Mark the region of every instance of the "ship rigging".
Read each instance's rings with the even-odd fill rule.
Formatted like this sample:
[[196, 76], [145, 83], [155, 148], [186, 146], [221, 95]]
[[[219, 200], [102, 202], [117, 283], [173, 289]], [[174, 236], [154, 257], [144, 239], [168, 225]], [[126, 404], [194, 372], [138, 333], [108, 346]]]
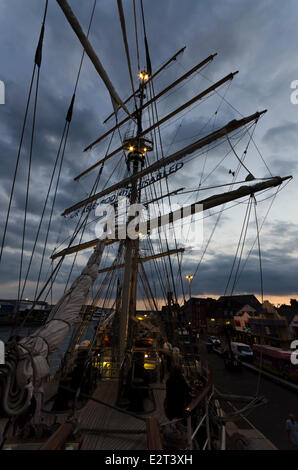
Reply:
[[[32, 309], [35, 303], [52, 294], [59, 273], [65, 265], [69, 268], [63, 294], [52, 310], [45, 324], [32, 334], [20, 340], [15, 338], [20, 325], [16, 324], [14, 334], [6, 349], [6, 365], [0, 372], [1, 409], [9, 419], [20, 415], [28, 410], [38, 389], [50, 376], [49, 357], [59, 348], [68, 334], [72, 332], [66, 355], [56, 376], [60, 390], [72, 393], [72, 417], [76, 414], [79, 398], [87, 400], [88, 413], [92, 413], [95, 405], [106, 406], [131, 419], [133, 423], [146, 421], [143, 415], [133, 414], [130, 409], [131, 402], [141, 395], [141, 389], [129, 388], [139, 370], [154, 371], [154, 380], [161, 383], [161, 356], [168, 357], [184, 365], [191, 378], [201, 370], [199, 391], [187, 409], [187, 426], [188, 438], [185, 449], [199, 444], [194, 440], [198, 427], [192, 429], [192, 422], [206, 422], [207, 439], [201, 447], [212, 449], [212, 442], [209, 426], [209, 408], [217, 419], [220, 414], [214, 396], [211, 371], [196, 357], [183, 356], [179, 351], [169, 353], [161, 342], [176, 341], [180, 307], [185, 298], [183, 283], [183, 259], [188, 251], [187, 244], [181, 244], [176, 234], [177, 222], [191, 221], [198, 215], [205, 218], [205, 212], [216, 207], [220, 208], [214, 229], [198, 263], [200, 265], [225, 206], [233, 201], [256, 202], [256, 196], [274, 188], [278, 191], [291, 176], [268, 176], [257, 178], [245, 162], [255, 127], [266, 112], [262, 110], [240, 118], [216, 123], [220, 104], [216, 108], [213, 125], [185, 146], [166, 153], [161, 133], [165, 123], [205, 102], [210, 96], [221, 96], [218, 91], [233, 81], [239, 71], [226, 75], [160, 118], [158, 106], [161, 98], [168, 96], [211, 64], [218, 54], [213, 53], [155, 94], [156, 79], [180, 57], [185, 48], [181, 49], [158, 68], [151, 62], [150, 45], [147, 35], [143, 1], [133, 1], [134, 14], [137, 6], [142, 21], [139, 30], [136, 13], [134, 19], [138, 68], [136, 73], [133, 67], [122, 0], [117, 1], [123, 43], [132, 93], [126, 100], [121, 99], [89, 39], [96, 1], [92, 10], [88, 31], [86, 35], [67, 0], [56, 0], [65, 17], [83, 48], [83, 52], [76, 81], [42, 211], [31, 256], [24, 276], [24, 253], [29, 195], [31, 187], [31, 171], [38, 92], [48, 5], [47, 0], [34, 62], [34, 67], [1, 248], [0, 262], [4, 253], [7, 227], [9, 223], [23, 139], [35, 76], [37, 75], [24, 221], [22, 237], [18, 300], [23, 297], [46, 211], [50, 210]], [[110, 128], [86, 146], [84, 156], [100, 147], [109, 138], [105, 154], [97, 161], [73, 177], [77, 185], [96, 174], [93, 185], [88, 186], [88, 195], [79, 201], [74, 195], [71, 205], [62, 212], [64, 222], [75, 222], [70, 234], [50, 251], [51, 272], [45, 281], [41, 282], [46, 252], [50, 250], [49, 234], [53, 227], [52, 223], [72, 118], [75, 110], [77, 88], [85, 55], [87, 55], [110, 95], [113, 111], [104, 122], [114, 121]], [[172, 186], [171, 178], [179, 168], [184, 169], [194, 159], [206, 163], [207, 155], [226, 144], [228, 148], [227, 155], [233, 156], [232, 180], [202, 186], [203, 170], [197, 188], [189, 189], [186, 176], [183, 188]], [[103, 197], [116, 194], [113, 204], [116, 215], [115, 234], [102, 239], [90, 237], [90, 225], [97, 220], [93, 212]], [[121, 212], [120, 189], [128, 189], [128, 206], [157, 204], [159, 211], [152, 219], [140, 218], [135, 227], [135, 237], [119, 237], [133, 220], [133, 215]], [[88, 304], [92, 307], [111, 308], [110, 315], [96, 326], [95, 333], [74, 373], [73, 362], [78, 346], [92, 317], [87, 308]], [[78, 374], [85, 368], [93, 374], [87, 383], [113, 396], [113, 403], [103, 402], [102, 395], [94, 396], [86, 391], [82, 382], [75, 391], [69, 384], [69, 373]], [[94, 248], [79, 276], [73, 279], [73, 271], [79, 254]], [[160, 301], [166, 303], [169, 319], [166, 327], [158, 316]], [[149, 436], [159, 435], [161, 426], [168, 424], [148, 420]], [[148, 311], [155, 312], [150, 319], [138, 316], [137, 311], [141, 301]], [[187, 193], [189, 202], [178, 209], [173, 208], [173, 201]], [[203, 197], [199, 192], [229, 186], [228, 190]], [[162, 230], [166, 227], [173, 232], [173, 247], [169, 243], [169, 237], [162, 238]], [[241, 158], [237, 152], [237, 144], [245, 135], [247, 139]], [[157, 396], [158, 387], [142, 383], [147, 393]], [[93, 382], [94, 370], [101, 373], [102, 382]], [[202, 402], [206, 408], [205, 418], [201, 421]], [[262, 399], [250, 401], [251, 406], [259, 406]], [[117, 182], [109, 183], [115, 170]], [[135, 432], [146, 433], [141, 425]], [[112, 165], [117, 158], [113, 172], [107, 165]], [[141, 46], [140, 31], [144, 41]], [[238, 181], [239, 172], [244, 176]], [[72, 262], [67, 261], [74, 254]], [[151, 237], [155, 232], [155, 242]]]

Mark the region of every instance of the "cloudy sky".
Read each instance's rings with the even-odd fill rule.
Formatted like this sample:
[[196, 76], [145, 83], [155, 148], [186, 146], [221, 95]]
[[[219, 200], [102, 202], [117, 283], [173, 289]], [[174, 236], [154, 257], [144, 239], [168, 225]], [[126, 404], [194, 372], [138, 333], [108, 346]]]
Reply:
[[[187, 46], [184, 52], [155, 82], [156, 93], [213, 52], [219, 54], [209, 66], [162, 99], [158, 105], [158, 116], [162, 117], [229, 73], [239, 71], [232, 82], [225, 85], [206, 101], [194, 106], [162, 127], [164, 153], [168, 155], [227, 122], [264, 109], [269, 110], [259, 121], [251, 141], [247, 133], [234, 136], [232, 140], [239, 157], [250, 141], [245, 163], [256, 178], [278, 175], [297, 175], [298, 106], [291, 103], [291, 83], [298, 78], [298, 31], [296, 21], [298, 9], [296, 0], [250, 0], [144, 0], [147, 33], [153, 71], [182, 47]], [[46, 24], [38, 101], [36, 131], [33, 150], [23, 272], [23, 278], [27, 268], [49, 182], [80, 63], [82, 48], [55, 0], [49, 0]], [[0, 0], [1, 79], [5, 84], [5, 104], [0, 106], [1, 119], [0, 130], [0, 233], [2, 238], [36, 47], [38, 40], [45, 2], [38, 0]], [[89, 60], [85, 58], [80, 79], [49, 239], [42, 277], [43, 282], [51, 269], [49, 254], [73, 231], [75, 220], [60, 217], [63, 210], [87, 196], [94, 182], [96, 171], [76, 183], [72, 178], [102, 157], [107, 149], [108, 139], [88, 153], [83, 153], [83, 148], [111, 126], [102, 122], [112, 110], [109, 94]], [[270, 210], [261, 232], [262, 259], [265, 297], [276, 303], [286, 302], [298, 295], [297, 276], [298, 263], [297, 234], [297, 212], [298, 190], [294, 178], [272, 201], [276, 188], [258, 196], [257, 213], [260, 227], [269, 208]], [[223, 212], [192, 286], [192, 294], [218, 296], [224, 293], [236, 251], [248, 201]], [[131, 91], [116, 0], [99, 0], [97, 4], [90, 34], [90, 40], [119, 95], [125, 99]], [[4, 252], [0, 267], [0, 297], [13, 299], [17, 295], [32, 119], [31, 105], [14, 195]], [[238, 168], [236, 159], [225, 140], [222, 145], [186, 159], [183, 169], [169, 179], [170, 189], [226, 184], [232, 181], [229, 171]], [[218, 209], [205, 215], [203, 240], [183, 256], [183, 276], [195, 271], [218, 216]], [[234, 292], [260, 294], [259, 258], [255, 244]], [[46, 233], [48, 216], [47, 212], [29, 274], [25, 296], [33, 297]], [[137, 84], [137, 65], [132, 0], [123, 0], [132, 62]], [[86, 32], [94, 0], [69, 0], [70, 4]], [[99, 188], [125, 177], [123, 159], [111, 176], [120, 154], [105, 167]], [[54, 301], [62, 291], [74, 257], [69, 257], [58, 275]], [[254, 242], [256, 235], [254, 214], [252, 210], [243, 256], [244, 261]], [[89, 254], [80, 254], [76, 260], [73, 276], [77, 275]], [[198, 200], [188, 194], [175, 199], [173, 203], [184, 204]], [[145, 65], [142, 37], [139, 29], [141, 66]], [[95, 238], [92, 223], [83, 240]], [[242, 168], [236, 181], [244, 180], [247, 172]], [[200, 193], [198, 199], [212, 195], [208, 190]], [[120, 145], [116, 135], [111, 150]], [[138, 24], [141, 29], [140, 12], [137, 8]], [[149, 160], [157, 158], [157, 154], [148, 156]], [[107, 263], [116, 251], [111, 250]], [[150, 121], [145, 115], [144, 127]], [[186, 239], [181, 245], [190, 246]]]

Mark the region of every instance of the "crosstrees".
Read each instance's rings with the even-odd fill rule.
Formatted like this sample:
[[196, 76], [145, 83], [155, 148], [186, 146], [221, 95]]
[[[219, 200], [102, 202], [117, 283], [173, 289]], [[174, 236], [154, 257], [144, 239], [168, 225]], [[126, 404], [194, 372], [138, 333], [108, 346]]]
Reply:
[[258, 112], [239, 120], [233, 120], [221, 128], [204, 137], [182, 149], [167, 157], [159, 160], [131, 177], [126, 178], [120, 182], [72, 206], [64, 211], [62, 215], [66, 215], [76, 210], [86, 206], [88, 204], [118, 189], [126, 186], [137, 180], [139, 180], [145, 176], [169, 164], [179, 160], [185, 156], [192, 153], [201, 148], [242, 127], [252, 121], [258, 120], [260, 116], [266, 112], [266, 110], [262, 110], [264, 111]]
[[[281, 185], [283, 182], [292, 178], [292, 176], [287, 176], [285, 177], [274, 177], [264, 182], [258, 183], [254, 185], [249, 185], [243, 186], [236, 190], [220, 194], [215, 195], [192, 204], [184, 208], [184, 211], [180, 210], [171, 212], [168, 214], [158, 217], [152, 221], [147, 221], [140, 224], [141, 232], [144, 233], [150, 233], [150, 223], [153, 223], [156, 228], [160, 227], [166, 224], [194, 214], [200, 209], [200, 205], [203, 211], [210, 209], [217, 206], [267, 189]], [[95, 246], [98, 242], [98, 238], [85, 243], [71, 247], [53, 255], [53, 259], [83, 250]], [[106, 240], [107, 244], [117, 241], [117, 236], [115, 240]]]
[[[220, 80], [214, 84], [185, 103], [181, 106], [177, 108], [159, 121], [153, 124], [148, 128], [140, 133], [140, 137], [145, 135], [157, 128], [170, 119], [185, 109], [201, 99], [209, 94], [228, 81], [233, 79], [238, 72], [231, 73]], [[122, 146], [113, 151], [112, 153], [106, 156], [76, 177], [73, 179], [77, 180], [91, 171], [101, 164], [115, 155], [123, 149], [123, 144]]]
[[[171, 84], [159, 93], [153, 98], [146, 102], [143, 106], [143, 110], [166, 93], [176, 86], [191, 75], [208, 63], [213, 60], [213, 58], [218, 54], [212, 54], [193, 68]], [[110, 129], [84, 149], [85, 152], [91, 149], [115, 130], [125, 124], [129, 119], [129, 115], [127, 117]]]
[[[186, 47], [185, 45], [183, 48], [182, 48], [164, 64], [154, 73], [152, 75], [148, 80], [147, 83], [148, 83], [151, 81], [163, 70], [173, 61], [175, 61], [180, 54], [183, 53]], [[124, 101], [124, 105], [125, 104], [131, 100], [134, 96], [134, 94], [132, 94]], [[113, 112], [105, 119], [104, 124], [112, 117], [115, 115], [115, 112]]]
[[[179, 249], [175, 249], [166, 251], [167, 252], [160, 253], [146, 257], [142, 257], [138, 258], [138, 263], [143, 263], [160, 258], [168, 256], [173, 254], [180, 253], [184, 252], [185, 251], [184, 247]], [[119, 264], [117, 265], [104, 268], [98, 271], [99, 273], [103, 273], [115, 270], [116, 269], [120, 269], [124, 267], [124, 264]]]

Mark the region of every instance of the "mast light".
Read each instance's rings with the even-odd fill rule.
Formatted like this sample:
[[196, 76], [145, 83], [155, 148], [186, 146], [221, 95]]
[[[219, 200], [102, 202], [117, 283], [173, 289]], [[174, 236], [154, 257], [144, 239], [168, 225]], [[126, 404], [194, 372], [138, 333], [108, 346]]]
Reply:
[[139, 72], [138, 76], [141, 81], [147, 81], [149, 79], [149, 75], [146, 71], [142, 70], [144, 71]]

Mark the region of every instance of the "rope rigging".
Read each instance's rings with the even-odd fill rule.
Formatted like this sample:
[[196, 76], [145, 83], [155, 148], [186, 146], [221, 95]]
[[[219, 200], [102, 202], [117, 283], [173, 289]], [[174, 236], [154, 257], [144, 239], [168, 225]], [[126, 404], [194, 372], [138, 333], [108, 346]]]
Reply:
[[[3, 251], [5, 244], [8, 226], [11, 210], [15, 187], [16, 180], [21, 156], [23, 144], [29, 109], [36, 71], [38, 67], [38, 82], [39, 80], [39, 71], [41, 66], [42, 58], [42, 49], [44, 34], [45, 24], [47, 12], [48, 4], [48, 0], [46, 0], [45, 8], [42, 23], [39, 39], [35, 55], [34, 64], [32, 74], [26, 105], [20, 140], [18, 150], [11, 191], [10, 194], [8, 208], [5, 223], [1, 246], [0, 257], [0, 264], [2, 260]], [[34, 108], [34, 118], [32, 128], [30, 158], [32, 157], [32, 150], [34, 134], [33, 128], [34, 130], [36, 111], [37, 99], [38, 85], [37, 81], [36, 90]], [[23, 257], [23, 249], [22, 251], [22, 259]], [[30, 164], [29, 168], [32, 166]], [[24, 223], [26, 224], [26, 220]]]
[[[75, 320], [66, 321], [64, 317], [65, 315], [64, 296], [61, 299], [61, 305], [58, 301], [57, 308], [61, 306], [61, 318], [55, 318], [56, 305], [49, 316], [51, 320], [64, 322], [72, 334], [65, 357], [59, 371], [60, 378], [65, 378], [66, 373], [69, 372], [68, 366], [71, 358], [72, 359], [76, 344], [83, 338], [93, 317], [94, 308], [100, 305], [103, 312], [107, 313], [110, 309], [109, 324], [104, 321], [104, 328], [99, 321], [94, 329], [94, 335], [87, 348], [88, 356], [84, 363], [85, 367], [80, 378], [73, 406], [73, 416], [75, 416], [78, 406], [79, 397], [84, 396], [84, 380], [87, 379], [88, 367], [96, 353], [98, 353], [100, 342], [96, 336], [104, 331], [109, 336], [111, 331], [112, 345], [109, 337], [109, 348], [112, 350], [110, 364], [123, 362], [120, 368], [120, 375], [124, 373], [122, 367], [123, 364], [127, 365], [133, 355], [133, 334], [136, 332], [132, 321], [132, 328], [130, 328], [125, 339], [124, 348], [119, 340], [120, 332], [125, 330], [121, 327], [122, 318], [126, 313], [129, 321], [137, 319], [134, 317], [138, 306], [137, 301], [142, 300], [144, 307], [156, 313], [159, 308], [159, 299], [157, 296], [161, 291], [169, 308], [169, 319], [173, 313], [177, 313], [177, 318], [172, 324], [182, 326], [178, 313], [175, 310], [175, 301], [179, 309], [179, 302], [181, 301], [181, 292], [185, 304], [185, 291], [184, 291], [182, 267], [184, 253], [178, 248], [176, 228], [172, 217], [168, 230], [172, 230], [173, 238], [167, 235], [163, 240], [158, 228], [158, 235], [154, 241], [151, 238], [151, 232], [144, 242], [145, 247], [152, 256], [153, 263], [149, 263], [154, 291], [149, 281], [149, 275], [144, 266], [145, 261], [150, 261], [150, 257], [142, 259], [140, 255], [139, 239], [137, 239], [136, 248], [132, 252], [133, 263], [127, 256], [130, 241], [120, 240], [119, 244], [115, 249], [116, 244], [106, 246], [104, 256], [107, 264], [105, 268], [98, 270], [99, 263], [104, 264], [101, 256], [104, 249], [104, 242], [99, 242], [99, 238], [82, 243], [85, 234], [89, 235], [88, 227], [99, 219], [89, 221], [94, 205], [91, 203], [104, 195], [98, 195], [98, 198], [86, 206], [80, 204], [79, 209], [83, 207], [82, 210], [77, 210], [75, 216], [80, 215], [70, 236], [68, 237], [62, 243], [68, 242], [69, 253], [76, 253], [67, 265], [65, 270], [61, 269], [66, 256], [66, 251], [56, 256], [62, 256], [55, 267], [53, 259], [46, 274], [46, 281], [40, 290], [40, 285], [42, 284], [44, 261], [47, 249], [49, 249], [49, 237], [54, 219], [55, 204], [59, 193], [63, 166], [75, 102], [77, 87], [83, 65], [85, 50], [83, 51], [71, 101], [65, 118], [64, 126], [51, 176], [23, 286], [21, 286], [30, 188], [35, 125], [37, 116], [37, 98], [38, 98], [39, 77], [40, 78], [40, 66], [42, 61], [42, 42], [44, 37], [44, 22], [45, 22], [48, 0], [46, 1], [46, 7], [37, 50], [35, 55], [35, 62], [20, 145], [22, 146], [23, 136], [25, 129], [31, 93], [33, 93], [35, 70], [37, 66], [37, 81], [35, 95], [27, 180], [18, 293], [18, 300], [22, 299], [28, 280], [41, 229], [49, 205], [49, 200], [53, 191], [53, 197], [47, 222], [46, 231], [32, 308], [27, 314], [20, 327], [22, 328], [36, 304], [45, 295], [45, 301], [50, 295], [51, 303], [53, 302], [53, 287], [59, 274], [63, 277], [64, 295], [67, 291], [70, 298], [76, 287], [74, 283], [68, 292], [68, 287], [75, 268], [80, 264], [77, 260], [79, 251], [89, 246], [96, 245], [96, 250], [99, 248], [102, 250], [98, 264], [93, 263], [92, 283], [78, 302], [74, 295], [69, 310], [74, 315], [72, 311], [75, 310], [76, 318]], [[235, 127], [229, 125], [223, 128], [227, 133], [225, 141], [225, 134], [220, 134], [221, 130], [216, 131], [221, 138], [221, 135], [226, 146], [227, 141], [230, 147], [229, 151], [215, 168], [206, 175], [209, 152], [224, 142], [207, 145], [207, 149], [199, 152], [194, 152], [186, 157], [185, 163], [188, 163], [200, 155], [205, 156], [200, 174], [198, 189], [181, 192], [180, 190], [170, 192], [169, 174], [165, 173], [164, 179], [159, 178], [156, 182], [153, 174], [153, 183], [143, 187], [141, 175], [139, 180], [130, 178], [129, 164], [126, 166], [125, 158], [128, 156], [124, 153], [123, 139], [119, 127], [117, 127], [108, 134], [112, 134], [106, 150], [106, 156], [108, 156], [113, 139], [116, 137], [118, 143], [118, 136], [122, 145], [123, 155], [117, 161], [112, 172], [105, 171], [104, 176], [106, 180], [103, 190], [113, 177], [116, 178], [118, 173], [119, 179], [123, 174], [125, 169], [125, 176], [130, 181], [118, 182], [114, 186], [119, 188], [128, 187], [132, 192], [138, 193], [134, 200], [141, 200], [141, 192], [144, 191], [148, 202], [151, 194], [151, 202], [145, 203], [145, 207], [156, 201], [160, 214], [160, 208], [164, 210], [168, 202], [172, 214], [172, 195], [196, 194], [197, 197], [201, 191], [218, 187], [229, 186], [231, 190], [235, 184], [243, 183], [244, 181], [237, 181], [240, 170], [243, 168], [248, 172], [248, 176], [245, 180], [255, 179], [244, 163], [250, 142], [253, 141], [253, 134], [258, 120], [246, 127], [244, 132], [240, 130], [234, 133], [230, 139], [228, 133], [231, 128], [235, 130]], [[154, 86], [150, 54], [145, 26], [143, 0], [140, 0], [140, 12], [143, 26], [146, 72], [150, 78], [149, 87], [139, 86], [139, 94], [135, 92], [130, 53], [124, 15], [122, 0], [117, 0], [123, 38], [133, 97], [136, 111], [132, 115], [129, 114], [128, 131], [132, 127], [137, 125], [136, 140], [142, 135], [142, 108], [143, 96], [141, 96], [143, 91], [149, 91], [151, 104], [148, 106], [148, 120], [151, 141], [155, 144], [154, 156], [156, 161], [165, 159], [164, 143], [159, 124], [159, 114]], [[244, 267], [241, 264], [253, 205], [257, 234], [255, 242], [258, 244], [261, 296], [263, 301], [263, 272], [261, 254], [260, 234], [264, 221], [260, 227], [257, 215], [257, 202], [250, 185], [238, 190], [233, 195], [227, 197], [225, 192], [223, 196], [221, 194], [215, 194], [214, 198], [207, 196], [205, 200], [208, 208], [218, 207], [221, 204], [214, 226], [195, 271], [194, 276], [196, 276], [228, 202], [222, 204], [222, 201], [231, 201], [250, 194], [249, 199], [236, 204], [233, 207], [239, 204], [246, 204], [247, 205], [239, 241], [224, 296], [229, 288], [232, 281], [231, 294], [232, 295]], [[229, 173], [232, 174], [231, 182], [207, 187], [201, 187], [210, 177], [227, 156], [232, 154], [233, 166]], [[235, 418], [238, 413], [248, 412], [260, 403], [259, 397], [261, 371], [259, 376], [256, 396], [245, 406], [232, 415]], [[88, 191], [90, 197], [96, 195], [99, 184], [103, 178], [105, 160], [98, 162], [99, 170], [90, 192]], [[21, 151], [19, 150], [0, 255], [0, 264]], [[136, 53], [137, 53], [138, 69], [140, 69], [139, 33], [137, 28], [136, 2], [133, 0], [134, 22], [135, 23]], [[235, 148], [245, 135], [249, 135], [249, 141], [240, 159]], [[119, 220], [123, 214], [120, 212], [119, 197], [121, 193], [114, 189], [116, 202], [114, 203], [118, 226], [120, 225]], [[213, 133], [219, 109], [225, 100], [225, 95], [229, 87], [225, 91], [223, 96], [216, 92], [222, 99], [212, 118], [214, 123], [211, 123]], [[115, 105], [115, 112], [113, 114], [118, 125], [118, 111], [121, 111], [120, 107], [122, 107], [122, 111], [128, 112], [122, 102], [118, 102], [117, 110]], [[35, 364], [32, 357], [28, 359], [28, 362], [31, 360], [32, 371], [32, 384], [36, 386], [36, 376]], [[271, 186], [267, 181], [254, 186], [255, 193]], [[86, 38], [88, 38], [96, 6], [96, 0], [94, 2]], [[129, 294], [126, 310], [126, 299], [120, 286], [129, 286], [126, 290]], [[209, 399], [206, 407], [206, 427], [209, 428], [209, 414], [213, 413], [208, 411]], [[173, 140], [170, 145], [170, 148], [175, 142], [182, 125], [182, 122], [176, 130]], [[178, 262], [171, 257], [175, 250], [170, 250], [170, 245], [174, 242]], [[272, 186], [275, 186], [287, 178], [275, 177]], [[142, 297], [138, 295], [136, 281], [138, 275]], [[144, 148], [144, 161], [150, 161], [146, 152], [153, 150]], [[38, 350], [33, 351], [37, 360], [41, 357]], [[100, 280], [97, 279], [99, 273], [107, 272]], [[73, 242], [78, 238], [79, 246], [72, 246]], [[100, 366], [102, 358], [97, 358], [96, 366]], [[30, 348], [23, 354], [32, 356]], [[160, 325], [161, 336], [164, 336], [163, 325]], [[83, 279], [86, 274], [90, 277], [85, 270], [81, 272]], [[158, 291], [154, 282], [155, 279], [159, 283]], [[156, 248], [165, 253], [156, 254]], [[66, 3], [64, 0], [57, 0], [59, 4]], [[137, 107], [137, 98], [140, 97], [140, 105]], [[39, 329], [36, 338], [43, 339], [42, 335], [39, 336]], [[207, 218], [216, 214], [212, 214], [210, 209]], [[200, 148], [196, 142], [192, 148]], [[168, 159], [167, 162], [172, 161], [177, 162], [177, 159]], [[150, 171], [154, 172], [151, 168], [147, 168], [147, 175]], [[162, 256], [160, 262], [156, 260], [159, 255]], [[55, 247], [54, 254], [61, 245]], [[34, 334], [28, 335], [30, 341]], [[233, 155], [237, 158], [237, 167]], [[51, 354], [49, 345], [47, 354]], [[106, 194], [111, 194], [110, 187]], [[193, 211], [190, 223], [193, 222]], [[44, 328], [48, 328], [48, 320]], [[252, 133], [248, 132], [254, 126]], [[130, 199], [132, 204], [134, 195]], [[195, 106], [187, 112], [189, 112], [195, 108]], [[188, 236], [190, 231], [190, 225], [188, 230]], [[18, 346], [16, 343], [14, 345], [16, 349]], [[137, 117], [137, 123], [135, 122], [135, 117]], [[140, 239], [143, 237], [140, 232]], [[212, 140], [207, 140], [207, 142], [212, 142]], [[136, 164], [136, 174], [138, 169]], [[89, 188], [89, 184], [84, 185]], [[168, 201], [163, 201], [167, 197]], [[125, 284], [129, 278], [129, 283]], [[62, 344], [57, 341], [57, 345]], [[245, 122], [251, 122], [247, 119]], [[279, 189], [276, 192], [273, 201]], [[68, 225], [67, 229], [72, 227]], [[242, 271], [240, 272], [240, 267], [242, 267]], [[115, 345], [117, 343], [118, 351]], [[167, 253], [164, 252], [166, 247]], [[108, 325], [106, 330], [103, 329]], [[191, 196], [187, 196], [188, 200]], [[16, 357], [16, 361], [20, 358]], [[103, 362], [101, 364], [103, 370]], [[217, 416], [215, 412], [215, 420]]]
[[[69, 132], [72, 119], [74, 105], [75, 101], [76, 93], [80, 78], [85, 55], [85, 50], [83, 50], [76, 79], [73, 93], [70, 105], [67, 112], [66, 120], [59, 147], [57, 157], [57, 161], [59, 158], [59, 154], [62, 147], [63, 146], [58, 173], [50, 215], [47, 228], [46, 237], [44, 244], [41, 262], [34, 297], [35, 300], [37, 295], [45, 254], [46, 249], [51, 226], [52, 220], [61, 174]], [[94, 0], [94, 2], [89, 23], [87, 34], [88, 39], [90, 32], [95, 12], [97, 0]], [[99, 176], [96, 177], [99, 178], [102, 171], [102, 166], [99, 171]]]
[[140, 62], [139, 49], [138, 32], [137, 24], [136, 11], [136, 7], [135, 0], [133, 0], [133, 4], [134, 20], [135, 31], [136, 43], [137, 62], [137, 66], [139, 71], [140, 71]]
[[[126, 28], [125, 19], [123, 8], [122, 0], [117, 0], [118, 9], [120, 20], [122, 32], [126, 55], [129, 73], [131, 83], [133, 98], [134, 96], [135, 108], [137, 109], [136, 97], [135, 92], [133, 76], [131, 63], [130, 56], [129, 48], [128, 44]], [[117, 113], [116, 116], [117, 118]]]
[[[240, 249], [241, 243], [242, 242], [241, 252], [238, 261], [238, 267], [236, 270], [235, 278], [236, 280], [238, 269], [239, 271], [239, 265], [241, 260], [241, 256], [246, 236], [249, 220], [250, 219], [251, 205], [252, 198], [250, 198], [246, 210], [241, 230], [235, 255], [230, 272], [224, 293], [225, 297], [231, 280], [236, 262], [238, 257], [238, 253]], [[233, 293], [234, 288], [235, 284], [235, 279], [234, 282], [230, 295], [234, 294]]]
[[[201, 256], [199, 262], [193, 275], [193, 279], [195, 278], [206, 253], [208, 249], [210, 243], [221, 218], [223, 212], [224, 212], [226, 204], [224, 204], [219, 212], [215, 223]], [[206, 179], [213, 173], [211, 172], [203, 181], [203, 177], [210, 149], [208, 145], [201, 175], [200, 180], [199, 186], [196, 193], [198, 197], [199, 193], [203, 188], [201, 187], [202, 183], [206, 181]], [[213, 120], [213, 130], [215, 125], [216, 119], [218, 115], [218, 112], [223, 102], [223, 96], [214, 113]], [[231, 191], [237, 177], [236, 175], [239, 171], [240, 167], [238, 164], [238, 168], [234, 176], [232, 184], [228, 183]], [[183, 258], [184, 253], [182, 253], [181, 258], [181, 263]], [[225, 92], [224, 96], [225, 96], [229, 88], [229, 86]], [[247, 154], [245, 153], [242, 158]], [[231, 152], [228, 152], [227, 156]], [[247, 150], [249, 143], [246, 149]], [[190, 225], [189, 230], [190, 232]]]
[[[195, 277], [199, 269], [213, 237], [222, 215], [225, 209], [226, 205], [225, 203], [219, 212], [214, 226], [209, 237], [202, 254], [196, 269], [193, 275]], [[231, 184], [228, 185], [230, 186], [229, 190], [232, 190], [237, 178], [241, 168], [244, 164], [243, 162], [247, 154], [250, 143], [251, 142], [253, 133], [249, 135], [249, 139], [243, 152], [241, 159], [237, 156], [237, 160], [240, 160], [237, 168], [233, 175], [233, 180]], [[213, 172], [218, 166], [220, 164], [217, 164], [214, 170], [212, 170], [203, 181], [203, 184], [206, 180]], [[222, 162], [233, 149], [231, 142], [230, 143], [231, 149], [223, 158], [220, 163]], [[242, 137], [240, 137], [236, 143], [237, 146]], [[256, 128], [256, 122], [253, 127]], [[221, 106], [222, 100], [220, 104]], [[204, 188], [200, 188], [201, 190]], [[222, 99], [223, 101], [223, 96]]]
[[[173, 288], [176, 301], [177, 304], [178, 302], [177, 292], [174, 278], [173, 271], [171, 256], [169, 254], [168, 259], [172, 284], [172, 288]], [[159, 126], [158, 126], [157, 130], [161, 155], [161, 158], [164, 158], [164, 156], [161, 136]], [[154, 123], [154, 117], [156, 120], [158, 123], [158, 116], [157, 109], [155, 101], [152, 106], [152, 119]], [[156, 130], [154, 130], [154, 136], [156, 148], [156, 154], [158, 159], [158, 151], [156, 134]], [[153, 82], [150, 82], [151, 89], [150, 90], [151, 94], [150, 99], [154, 94]], [[169, 252], [169, 246], [167, 236], [165, 239], [166, 243], [166, 248]], [[167, 175], [165, 179], [167, 187], [167, 191], [169, 194]], [[162, 194], [162, 190], [161, 179], [159, 182], [161, 194]], [[177, 243], [176, 238], [174, 235], [175, 241], [175, 246], [177, 250]], [[168, 198], [170, 206], [171, 211], [171, 201], [169, 196]], [[164, 203], [162, 199], [162, 206], [164, 209]]]
[[230, 146], [233, 153], [236, 157], [239, 162], [248, 173], [248, 177], [246, 178], [250, 177], [251, 179], [255, 179], [251, 172], [248, 169], [242, 161], [238, 156], [235, 150], [235, 146], [233, 146], [228, 135], [227, 136], [227, 140]]
[[[37, 75], [36, 90], [34, 102], [33, 120], [32, 127], [32, 131], [30, 145], [30, 149], [28, 167], [26, 194], [25, 201], [24, 218], [22, 235], [21, 256], [19, 273], [18, 294], [18, 303], [21, 299], [20, 297], [21, 289], [22, 271], [23, 265], [24, 249], [26, 232], [27, 220], [28, 205], [29, 199], [29, 194], [31, 178], [31, 174], [32, 160], [35, 131], [36, 120], [37, 108], [38, 95], [40, 75], [40, 66], [39, 64]], [[38, 55], [38, 60], [41, 60], [41, 56]]]
[[255, 197], [256, 196], [253, 196], [254, 204], [255, 219], [257, 235], [258, 249], [259, 260], [260, 276], [261, 296], [262, 305], [264, 301], [263, 276], [262, 267], [261, 247], [260, 242], [260, 233], [258, 220], [257, 213], [257, 201]]
[[[23, 326], [32, 311], [35, 304], [40, 298], [41, 294], [37, 294], [39, 286], [42, 269], [50, 231], [59, 184], [63, 164], [70, 126], [72, 120], [73, 110], [77, 88], [82, 68], [85, 52], [83, 51], [75, 83], [74, 90], [68, 110], [66, 115], [64, 127], [60, 141], [58, 150], [46, 196], [34, 243], [25, 278], [22, 290], [21, 299], [25, 289], [31, 266], [40, 232], [47, 206], [54, 179], [58, 163], [60, 158], [60, 162], [56, 184], [47, 227], [46, 236], [43, 248], [36, 286], [34, 296], [34, 301], [32, 306], [21, 325]], [[95, 0], [92, 11], [87, 34], [89, 35], [95, 11], [96, 3], [97, 0]], [[41, 59], [41, 40], [39, 40], [36, 56], [39, 62]], [[51, 281], [51, 289], [53, 285], [53, 275], [57, 276], [58, 273], [55, 268], [52, 272], [50, 277]], [[41, 35], [41, 38], [43, 38], [44, 23], [43, 23]], [[59, 270], [62, 263], [57, 265]], [[99, 171], [101, 175], [102, 166]], [[50, 280], [44, 285], [47, 286], [49, 281]], [[21, 281], [19, 279], [19, 287]], [[43, 288], [41, 292], [45, 292]], [[46, 14], [44, 17], [44, 22], [45, 20]]]

